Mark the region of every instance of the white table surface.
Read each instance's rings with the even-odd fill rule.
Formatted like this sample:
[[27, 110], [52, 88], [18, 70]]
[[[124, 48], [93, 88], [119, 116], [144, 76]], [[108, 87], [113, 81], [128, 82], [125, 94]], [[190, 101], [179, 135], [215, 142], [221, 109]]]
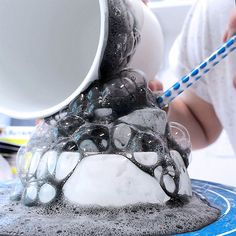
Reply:
[[188, 171], [191, 178], [210, 181], [232, 186], [236, 186], [236, 158], [228, 139], [228, 138], [225, 132], [223, 132], [219, 139], [215, 143], [208, 147], [204, 149], [192, 152], [192, 159], [189, 166]]

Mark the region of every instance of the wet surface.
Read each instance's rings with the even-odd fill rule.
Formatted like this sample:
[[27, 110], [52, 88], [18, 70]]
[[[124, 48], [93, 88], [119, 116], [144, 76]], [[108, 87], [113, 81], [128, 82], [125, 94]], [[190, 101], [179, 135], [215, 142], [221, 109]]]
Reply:
[[[169, 201], [166, 205], [162, 206], [155, 204], [144, 204], [119, 208], [87, 207], [74, 206], [65, 202], [56, 203], [47, 207], [25, 207], [19, 202], [15, 202], [9, 201], [9, 197], [14, 188], [14, 184], [10, 185], [0, 185], [0, 233], [6, 235], [30, 235], [35, 235], [39, 236], [44, 235], [110, 235], [160, 235], [194, 231], [217, 220], [220, 211], [215, 208], [210, 207], [205, 200], [201, 200], [196, 195], [190, 200]], [[197, 191], [204, 196], [204, 191]]]

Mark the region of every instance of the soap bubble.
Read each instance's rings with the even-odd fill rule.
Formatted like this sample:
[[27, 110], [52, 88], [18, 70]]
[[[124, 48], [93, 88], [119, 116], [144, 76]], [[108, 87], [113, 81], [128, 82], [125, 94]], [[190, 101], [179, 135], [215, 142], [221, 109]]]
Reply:
[[182, 125], [176, 122], [170, 122], [170, 131], [172, 136], [175, 140], [181, 147], [185, 149], [190, 148], [191, 148], [191, 143], [189, 134], [186, 128]]
[[181, 154], [181, 155], [186, 166], [187, 168], [192, 159], [191, 148], [192, 148], [191, 143], [190, 136], [186, 128], [182, 125], [176, 122], [170, 122], [169, 125], [170, 132], [174, 143], [175, 141], [178, 146], [174, 148]]

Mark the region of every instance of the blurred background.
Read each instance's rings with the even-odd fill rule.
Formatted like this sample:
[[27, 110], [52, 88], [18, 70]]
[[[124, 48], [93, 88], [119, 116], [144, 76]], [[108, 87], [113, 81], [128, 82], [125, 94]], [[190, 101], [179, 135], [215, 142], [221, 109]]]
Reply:
[[25, 145], [32, 134], [35, 128], [35, 120], [19, 120], [11, 118], [3, 114], [0, 114], [0, 180], [10, 180], [15, 177], [17, 173], [16, 168], [16, 156], [18, 149], [19, 151], [20, 146]]
[[[191, 178], [211, 181], [233, 186], [236, 186], [236, 173], [235, 169], [236, 165], [236, 157], [235, 157], [227, 136], [224, 130], [218, 141], [209, 147], [202, 150], [192, 152], [191, 162], [189, 168], [189, 173]], [[150, 7], [159, 20], [162, 27], [165, 40], [165, 53], [164, 62], [160, 73], [158, 77], [164, 84], [164, 88], [168, 88], [177, 78], [168, 69], [168, 53], [176, 37], [179, 33], [186, 15], [194, 0], [151, 0], [149, 4]], [[16, 152], [21, 145], [24, 144], [34, 130], [35, 120], [21, 120], [13, 119], [0, 113], [0, 180], [3, 179], [7, 180], [12, 178], [16, 175], [15, 160]]]
[[[196, 179], [206, 180], [221, 183], [227, 185], [236, 186], [236, 158], [233, 151], [228, 139], [227, 134], [223, 131], [217, 142], [206, 148], [201, 150], [192, 152], [192, 156], [190, 165], [188, 169], [190, 177]], [[165, 60], [160, 74], [158, 79], [159, 79], [164, 83], [164, 87], [167, 88], [172, 85], [173, 85], [173, 81], [179, 80], [168, 69], [168, 57], [170, 48], [180, 31], [187, 13], [194, 1], [195, 0], [152, 0], [149, 5], [159, 20], [162, 27], [165, 41]]]

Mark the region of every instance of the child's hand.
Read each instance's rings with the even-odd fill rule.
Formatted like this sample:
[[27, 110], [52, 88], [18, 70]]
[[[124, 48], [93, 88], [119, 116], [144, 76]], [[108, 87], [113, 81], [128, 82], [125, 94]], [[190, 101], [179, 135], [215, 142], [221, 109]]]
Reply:
[[147, 3], [150, 1], [148, 0], [142, 0], [143, 3], [147, 5]]
[[223, 40], [225, 42], [232, 36], [235, 34], [236, 34], [236, 7], [232, 12], [230, 16], [227, 28], [224, 35]]
[[148, 86], [151, 91], [155, 93], [159, 93], [163, 91], [163, 85], [160, 81], [156, 80], [152, 80], [148, 82]]

